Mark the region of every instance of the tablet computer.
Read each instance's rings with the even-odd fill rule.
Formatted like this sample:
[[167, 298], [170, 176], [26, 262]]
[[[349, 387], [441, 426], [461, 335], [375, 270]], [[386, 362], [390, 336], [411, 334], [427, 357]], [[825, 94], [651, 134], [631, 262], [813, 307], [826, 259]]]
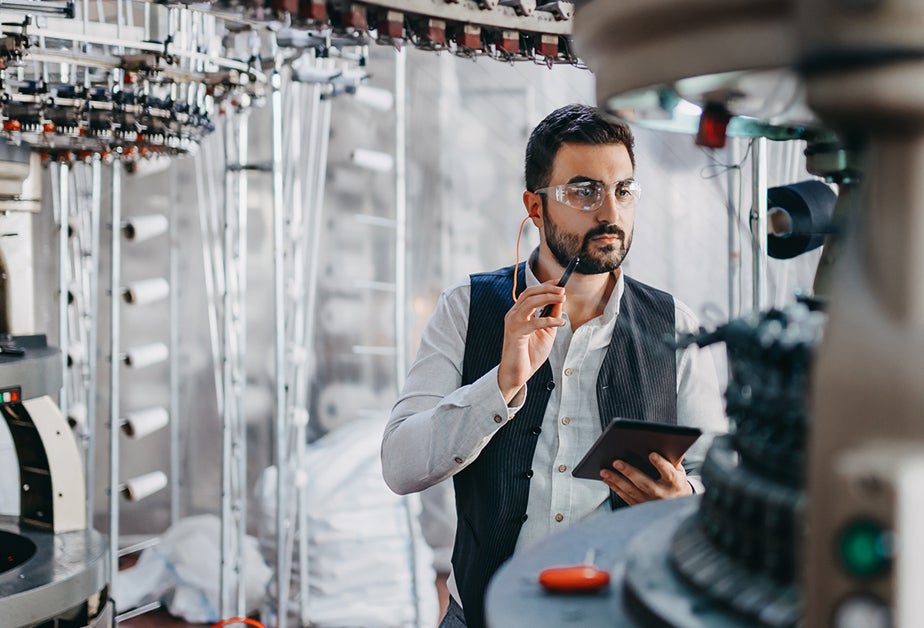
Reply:
[[600, 480], [599, 471], [604, 468], [612, 470], [612, 461], [619, 459], [643, 471], [656, 480], [660, 478], [660, 474], [647, 458], [652, 451], [658, 453], [675, 465], [701, 434], [699, 428], [625, 419], [617, 419], [611, 422], [572, 471], [574, 477]]

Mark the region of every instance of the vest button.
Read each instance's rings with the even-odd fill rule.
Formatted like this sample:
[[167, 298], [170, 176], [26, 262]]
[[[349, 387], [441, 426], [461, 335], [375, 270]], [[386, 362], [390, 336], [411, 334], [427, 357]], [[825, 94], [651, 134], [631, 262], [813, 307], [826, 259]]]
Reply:
[[457, 456], [454, 459], [455, 462], [460, 464], [464, 462], [463, 458]]
[[533, 477], [534, 473], [532, 469], [529, 469], [525, 474], [525, 476], [527, 479], [531, 479]]
[[555, 516], [555, 521], [558, 522], [562, 522], [564, 518], [564, 515], [560, 513], [557, 513]]
[[494, 421], [497, 423], [502, 423], [503, 421], [503, 417], [500, 415], [498, 414], [494, 416]]
[[546, 385], [546, 389], [549, 391], [551, 391], [555, 388], [555, 384], [554, 381], [549, 381]]

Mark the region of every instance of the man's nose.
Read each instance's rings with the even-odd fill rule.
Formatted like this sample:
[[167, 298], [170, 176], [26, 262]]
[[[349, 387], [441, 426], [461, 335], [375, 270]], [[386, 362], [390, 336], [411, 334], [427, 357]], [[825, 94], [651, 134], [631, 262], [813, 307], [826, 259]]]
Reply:
[[597, 211], [597, 219], [601, 222], [611, 223], [616, 222], [619, 217], [625, 212], [626, 207], [618, 202], [615, 195], [616, 191], [612, 189], [608, 189], [604, 197], [603, 204]]

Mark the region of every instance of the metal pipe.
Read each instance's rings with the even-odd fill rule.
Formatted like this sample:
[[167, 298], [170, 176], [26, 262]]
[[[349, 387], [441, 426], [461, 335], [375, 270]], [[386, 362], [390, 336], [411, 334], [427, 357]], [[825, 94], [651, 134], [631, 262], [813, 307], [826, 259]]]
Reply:
[[282, 149], [283, 145], [281, 76], [277, 67], [271, 77], [272, 130], [273, 250], [275, 357], [275, 464], [277, 472], [276, 497], [276, 611], [278, 628], [286, 628], [289, 572], [286, 557], [286, 541], [285, 494], [287, 462], [286, 415], [285, 325], [284, 254], [284, 229], [283, 168]]
[[[318, 201], [317, 187], [323, 182], [326, 165], [320, 154], [327, 151], [322, 146], [321, 138], [329, 133], [329, 117], [325, 126], [322, 110], [321, 85], [312, 85], [309, 92], [311, 112], [306, 140], [308, 148], [307, 166], [303, 173], [306, 180], [305, 204], [310, 210], [310, 225], [305, 225], [299, 248], [302, 253], [302, 262], [295, 270], [305, 277], [306, 292], [299, 301], [296, 319], [299, 323], [299, 332], [295, 346], [304, 348], [305, 357], [312, 355], [314, 334], [312, 313], [314, 306], [318, 280], [320, 253], [320, 238], [323, 222], [323, 193]], [[303, 624], [309, 623], [308, 610], [310, 592], [308, 583], [310, 570], [308, 551], [308, 505], [303, 485], [297, 493], [297, 502], [299, 553], [299, 595], [301, 620]], [[307, 432], [308, 387], [313, 374], [306, 368], [296, 369], [295, 394], [294, 413], [305, 411], [305, 423], [297, 439], [296, 460], [303, 460], [305, 440]], [[304, 253], [307, 249], [309, 253], [309, 265], [305, 264]], [[305, 85], [298, 85], [299, 89], [305, 89]]]
[[110, 588], [114, 588], [118, 567], [119, 512], [118, 508], [120, 465], [120, 414], [119, 410], [121, 357], [120, 352], [120, 305], [119, 290], [121, 283], [120, 269], [121, 261], [121, 235], [119, 227], [121, 223], [121, 161], [115, 160], [111, 170], [111, 231], [110, 254], [110, 297], [109, 418], [109, 533]]
[[86, 475], [87, 521], [92, 521], [94, 507], [95, 475], [96, 419], [97, 366], [98, 356], [97, 345], [98, 339], [97, 322], [99, 318], [99, 267], [100, 245], [101, 193], [101, 158], [95, 154], [91, 163], [90, 249], [90, 268], [89, 272], [90, 290], [89, 300], [88, 359], [89, 375], [88, 379], [87, 412], [88, 419], [87, 428]]
[[753, 140], [752, 155], [752, 203], [750, 216], [752, 237], [752, 254], [753, 258], [752, 271], [752, 306], [754, 310], [759, 311], [765, 309], [767, 305], [767, 236], [767, 138], [761, 137]]
[[312, 344], [313, 332], [317, 310], [317, 296], [320, 271], [320, 236], [323, 226], [323, 209], [331, 118], [331, 99], [320, 98], [319, 107], [320, 114], [318, 131], [315, 180], [312, 186], [313, 197], [311, 205], [313, 213], [311, 253], [311, 273], [308, 278], [308, 283], [306, 295], [306, 348], [312, 351]]
[[395, 363], [396, 385], [399, 392], [403, 385], [407, 367], [407, 323], [406, 319], [407, 287], [407, 199], [407, 141], [406, 52], [402, 46], [395, 51], [395, 245], [395, 321]]
[[233, 325], [231, 287], [232, 252], [234, 244], [233, 227], [230, 220], [233, 214], [231, 205], [234, 199], [233, 180], [234, 175], [229, 163], [231, 139], [235, 132], [235, 121], [231, 112], [226, 114], [224, 139], [225, 147], [223, 222], [222, 242], [223, 246], [222, 268], [224, 275], [224, 288], [222, 298], [221, 370], [222, 374], [220, 396], [222, 400], [222, 473], [221, 510], [221, 562], [219, 612], [222, 617], [231, 616], [232, 561], [231, 530], [233, 519], [232, 507], [233, 415], [235, 407], [232, 397], [232, 375], [233, 366], [232, 329]]
[[169, 403], [170, 431], [170, 525], [176, 524], [179, 519], [180, 458], [179, 381], [179, 353], [180, 349], [179, 334], [179, 258], [180, 254], [178, 225], [180, 213], [180, 204], [178, 165], [173, 163], [170, 172], [172, 213], [169, 217], [169, 281], [170, 291], [169, 314]]
[[726, 170], [726, 181], [728, 266], [728, 299], [727, 303], [729, 320], [739, 316], [741, 303], [740, 287], [741, 275], [741, 254], [740, 213], [740, 168], [736, 166], [739, 160], [739, 141], [735, 138], [729, 138], [726, 152], [727, 158], [727, 163], [733, 165]]
[[[213, 232], [211, 218], [215, 213], [215, 195], [211, 179], [208, 175], [212, 171], [205, 162], [210, 153], [210, 142], [204, 142], [200, 155], [194, 161], [195, 167], [197, 198], [200, 223], [200, 237], [202, 244], [203, 261], [210, 339], [210, 346], [212, 354], [217, 411], [220, 416], [224, 412], [221, 397], [220, 334], [216, 304], [216, 296], [222, 287], [216, 285], [216, 267], [214, 249], [218, 244]], [[206, 190], [205, 181], [207, 177], [210, 184]]]
[[[396, 387], [399, 393], [403, 386], [407, 369], [407, 333], [406, 329], [407, 275], [407, 258], [406, 254], [407, 240], [406, 164], [407, 158], [407, 100], [406, 53], [404, 48], [397, 48], [395, 54], [395, 248], [395, 288], [394, 309], [395, 371]], [[408, 525], [411, 591], [414, 603], [415, 626], [422, 626], [420, 586], [417, 576], [417, 564], [414, 513], [410, 496], [404, 496], [402, 500]]]
[[[238, 193], [237, 200], [237, 234], [238, 238], [235, 271], [237, 278], [237, 292], [235, 296], [235, 329], [236, 345], [233, 394], [235, 401], [236, 428], [234, 432], [233, 452], [237, 463], [237, 482], [235, 488], [235, 510], [237, 529], [235, 574], [237, 585], [236, 612], [238, 616], [246, 615], [245, 585], [246, 567], [243, 558], [246, 534], [247, 456], [245, 399], [246, 395], [246, 363], [247, 329], [246, 303], [247, 289], [247, 260], [248, 256], [247, 237], [248, 226], [247, 179], [246, 172], [240, 170], [237, 174]], [[245, 110], [239, 113], [238, 144], [238, 164], [243, 165], [247, 163], [248, 153], [249, 112]]]
[[66, 161], [57, 162], [57, 185], [53, 193], [53, 201], [58, 228], [58, 341], [61, 358], [62, 382], [59, 394], [59, 406], [63, 415], [68, 416], [69, 387], [70, 377], [67, 357], [70, 348], [69, 343], [68, 308], [69, 280], [68, 261], [69, 217], [69, 167]]
[[162, 607], [162, 602], [156, 601], [138, 607], [117, 615], [115, 618], [114, 626], [120, 623], [153, 611]]

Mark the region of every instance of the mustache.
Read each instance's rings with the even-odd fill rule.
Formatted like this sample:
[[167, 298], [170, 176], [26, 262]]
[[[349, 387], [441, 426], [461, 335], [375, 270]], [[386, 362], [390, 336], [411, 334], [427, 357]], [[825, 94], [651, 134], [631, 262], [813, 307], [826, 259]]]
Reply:
[[621, 238], [625, 243], [625, 231], [615, 224], [604, 224], [589, 231], [585, 234], [584, 241], [584, 248], [588, 245], [590, 240], [595, 237], [605, 235], [615, 235]]

